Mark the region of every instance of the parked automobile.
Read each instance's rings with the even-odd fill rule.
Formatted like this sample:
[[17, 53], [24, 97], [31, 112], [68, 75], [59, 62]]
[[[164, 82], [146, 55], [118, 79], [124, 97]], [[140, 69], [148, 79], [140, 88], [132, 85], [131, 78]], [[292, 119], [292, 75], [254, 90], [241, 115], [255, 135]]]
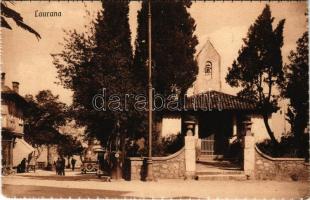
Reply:
[[82, 174], [91, 173], [95, 173], [97, 172], [99, 168], [98, 153], [104, 151], [99, 145], [95, 145], [87, 148], [84, 152], [82, 158], [82, 162], [81, 167], [80, 169]]

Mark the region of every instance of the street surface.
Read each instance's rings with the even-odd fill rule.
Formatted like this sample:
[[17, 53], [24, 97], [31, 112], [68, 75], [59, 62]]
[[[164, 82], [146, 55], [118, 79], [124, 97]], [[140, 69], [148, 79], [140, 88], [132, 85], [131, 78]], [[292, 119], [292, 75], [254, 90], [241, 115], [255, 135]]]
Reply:
[[117, 180], [112, 180], [112, 182], [105, 182], [101, 179], [99, 179], [93, 174], [82, 175], [77, 172], [66, 171], [66, 176], [57, 176], [55, 172], [45, 171], [38, 171], [34, 174], [33, 172], [2, 177], [2, 194], [6, 197], [27, 197], [38, 198], [43, 197], [47, 198], [51, 197], [58, 198], [98, 198], [159, 198], [163, 197], [174, 198], [261, 198], [295, 198], [293, 199], [310, 197], [309, 188], [309, 182], [293, 182], [265, 181], [210, 181], [202, 180], [198, 181], [192, 180], [167, 179], [154, 182], [131, 181]]

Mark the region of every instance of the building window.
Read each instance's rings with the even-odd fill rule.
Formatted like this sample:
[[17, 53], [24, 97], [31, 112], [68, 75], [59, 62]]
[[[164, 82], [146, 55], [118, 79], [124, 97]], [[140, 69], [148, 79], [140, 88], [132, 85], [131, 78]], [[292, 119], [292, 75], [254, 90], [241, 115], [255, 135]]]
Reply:
[[205, 75], [207, 76], [211, 76], [212, 78], [212, 62], [208, 61], [207, 60], [205, 67]]

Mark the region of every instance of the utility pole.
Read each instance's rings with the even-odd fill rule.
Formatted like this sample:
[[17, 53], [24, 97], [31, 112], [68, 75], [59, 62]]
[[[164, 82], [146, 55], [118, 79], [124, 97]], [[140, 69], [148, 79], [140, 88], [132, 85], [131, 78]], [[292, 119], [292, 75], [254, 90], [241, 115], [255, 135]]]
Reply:
[[152, 37], [151, 32], [151, 0], [148, 0], [148, 95], [149, 99], [148, 119], [148, 138], [149, 148], [147, 163], [147, 170], [146, 181], [153, 181], [153, 172], [152, 153], [152, 107], [153, 103], [152, 94], [152, 62], [151, 41]]

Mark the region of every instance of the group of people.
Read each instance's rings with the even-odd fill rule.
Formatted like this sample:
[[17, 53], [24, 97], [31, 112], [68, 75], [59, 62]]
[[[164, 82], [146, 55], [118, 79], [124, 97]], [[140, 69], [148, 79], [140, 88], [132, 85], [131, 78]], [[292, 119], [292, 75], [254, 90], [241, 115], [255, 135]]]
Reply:
[[[56, 174], [59, 175], [65, 176], [65, 159], [62, 157], [58, 157], [56, 161], [54, 163], [56, 170]], [[72, 170], [73, 172], [75, 168], [76, 161], [73, 157], [71, 160], [71, 164]]]
[[65, 159], [62, 157], [58, 157], [56, 161], [54, 163], [56, 170], [56, 174], [58, 175], [60, 175], [64, 176], [65, 174]]

